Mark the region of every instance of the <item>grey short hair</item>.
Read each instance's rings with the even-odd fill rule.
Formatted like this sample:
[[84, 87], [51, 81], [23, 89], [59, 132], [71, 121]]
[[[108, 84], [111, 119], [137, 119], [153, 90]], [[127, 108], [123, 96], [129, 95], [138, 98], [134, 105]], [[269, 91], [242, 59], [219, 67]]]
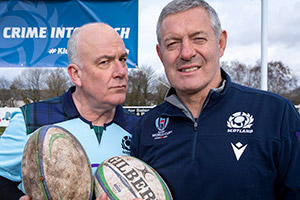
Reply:
[[68, 41], [67, 48], [68, 56], [68, 60], [70, 64], [75, 64], [79, 66], [81, 69], [81, 62], [80, 57], [78, 51], [79, 36], [80, 28], [76, 28], [73, 32], [71, 36]]
[[206, 1], [202, 0], [173, 0], [165, 6], [161, 12], [157, 23], [157, 27], [156, 31], [158, 43], [160, 44], [161, 36], [161, 29], [162, 21], [169, 15], [174, 14], [185, 11], [192, 8], [199, 7], [203, 8], [206, 10], [210, 17], [212, 27], [216, 37], [218, 41], [221, 33], [221, 25], [220, 20], [216, 12]]

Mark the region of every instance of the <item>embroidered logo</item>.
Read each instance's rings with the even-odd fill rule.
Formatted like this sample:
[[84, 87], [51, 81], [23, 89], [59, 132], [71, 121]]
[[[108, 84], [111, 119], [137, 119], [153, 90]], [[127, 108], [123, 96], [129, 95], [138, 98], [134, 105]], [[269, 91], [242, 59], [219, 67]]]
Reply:
[[230, 128], [226, 131], [228, 132], [235, 133], [253, 133], [253, 130], [249, 128], [251, 128], [252, 127], [254, 120], [253, 116], [248, 113], [242, 112], [236, 112], [230, 116], [227, 122], [227, 127]]
[[158, 130], [158, 132], [153, 134], [152, 135], [152, 136], [155, 140], [160, 139], [164, 139], [168, 137], [172, 132], [173, 131], [165, 131], [166, 128], [169, 122], [169, 118], [159, 117], [155, 120], [155, 125]]
[[244, 152], [248, 144], [243, 145], [241, 142], [239, 142], [235, 144], [231, 143], [232, 148], [236, 157], [236, 158], [238, 162], [240, 158]]
[[167, 126], [169, 122], [169, 118], [166, 118], [160, 117], [156, 119], [155, 124], [156, 127], [159, 131], [163, 131]]

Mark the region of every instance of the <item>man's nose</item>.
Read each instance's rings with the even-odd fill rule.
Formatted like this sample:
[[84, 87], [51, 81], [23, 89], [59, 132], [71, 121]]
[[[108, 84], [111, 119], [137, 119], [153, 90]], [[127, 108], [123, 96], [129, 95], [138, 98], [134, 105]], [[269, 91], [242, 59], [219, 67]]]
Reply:
[[183, 41], [181, 46], [180, 57], [182, 60], [186, 60], [187, 61], [191, 60], [191, 58], [195, 56], [195, 52], [196, 52], [193, 46], [189, 40], [184, 40], [186, 41]]
[[127, 75], [128, 71], [126, 62], [118, 60], [115, 63], [114, 77], [123, 77]]

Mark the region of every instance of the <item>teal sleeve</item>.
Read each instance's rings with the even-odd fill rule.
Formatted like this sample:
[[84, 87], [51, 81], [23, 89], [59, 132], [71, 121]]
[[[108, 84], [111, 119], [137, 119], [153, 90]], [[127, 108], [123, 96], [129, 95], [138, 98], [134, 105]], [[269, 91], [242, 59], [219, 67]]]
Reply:
[[8, 126], [3, 133], [0, 138], [0, 175], [12, 181], [18, 182], [22, 181], [21, 174], [21, 165], [23, 150], [28, 138], [26, 131], [25, 122], [21, 110], [12, 113], [12, 115]]

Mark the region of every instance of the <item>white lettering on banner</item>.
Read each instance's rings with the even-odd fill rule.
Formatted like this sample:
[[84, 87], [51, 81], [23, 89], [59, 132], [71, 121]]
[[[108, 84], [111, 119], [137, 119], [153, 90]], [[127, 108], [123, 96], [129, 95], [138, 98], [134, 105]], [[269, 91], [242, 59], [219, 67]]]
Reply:
[[19, 28], [21, 27], [5, 27], [3, 30], [3, 37], [6, 38], [46, 38], [47, 30], [47, 28], [45, 27], [32, 27], [24, 28], [26, 27]]
[[53, 38], [65, 38], [66, 35], [66, 38], [70, 38], [71, 35], [73, 30], [75, 31], [77, 28], [74, 29], [74, 27], [52, 27], [51, 29], [51, 33], [50, 37]]
[[[8, 38], [6, 39], [13, 38], [46, 38], [47, 36], [47, 27], [5, 27], [3, 30], [3, 38]], [[72, 33], [76, 28], [72, 27], [52, 27], [51, 30], [50, 34], [50, 38], [68, 38], [70, 37]]]
[[67, 54], [67, 49], [65, 48], [58, 48], [58, 50], [57, 54]]
[[115, 28], [115, 29], [119, 34], [121, 37], [121, 38], [125, 38], [128, 39], [129, 38], [130, 28], [128, 27], [126, 28]]
[[[9, 39], [14, 38], [40, 38], [42, 39], [47, 37], [47, 27], [5, 27], [3, 30], [3, 38]], [[50, 38], [70, 38], [71, 34], [79, 27], [51, 27], [50, 32]], [[124, 27], [122, 28], [114, 28], [122, 38], [128, 39], [129, 37], [130, 31], [130, 27]]]
[[48, 53], [51, 54], [67, 54], [68, 50], [67, 52], [67, 48], [52, 48], [48, 50]]

